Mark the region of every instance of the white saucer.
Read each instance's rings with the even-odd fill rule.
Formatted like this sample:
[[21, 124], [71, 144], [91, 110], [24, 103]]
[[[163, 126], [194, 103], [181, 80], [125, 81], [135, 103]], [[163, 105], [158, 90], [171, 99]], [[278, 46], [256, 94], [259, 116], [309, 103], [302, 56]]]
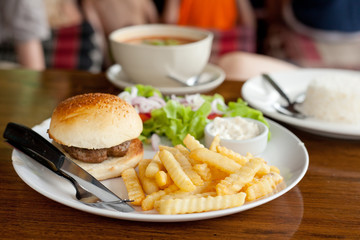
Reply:
[[[185, 87], [155, 87], [164, 94], [174, 94], [179, 95], [208, 92], [212, 90], [218, 86], [224, 81], [225, 77], [225, 72], [219, 67], [209, 63], [206, 65], [204, 70], [200, 78], [198, 85], [191, 87], [183, 86]], [[124, 73], [120, 65], [116, 64], [110, 67], [106, 72], [106, 75], [110, 82], [116, 86], [123, 89], [127, 87], [135, 85]]]

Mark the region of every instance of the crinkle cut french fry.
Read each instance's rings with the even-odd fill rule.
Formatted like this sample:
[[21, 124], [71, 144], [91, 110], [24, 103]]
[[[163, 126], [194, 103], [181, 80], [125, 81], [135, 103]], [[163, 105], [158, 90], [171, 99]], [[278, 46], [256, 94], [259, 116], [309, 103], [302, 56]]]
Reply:
[[207, 164], [205, 163], [201, 163], [203, 164], [197, 164], [193, 165], [193, 168], [203, 180], [207, 181], [211, 179], [212, 178], [211, 171]]
[[[184, 156], [187, 160], [186, 162], [188, 162], [192, 165], [199, 163], [200, 162], [195, 162], [194, 160], [190, 159], [189, 154], [190, 153], [185, 147], [181, 145], [178, 145], [174, 147], [164, 146], [159, 146], [159, 150], [167, 150], [172, 154], [175, 156], [179, 154]], [[181, 163], [182, 162], [177, 159], [179, 161], [180, 165]]]
[[224, 172], [216, 168], [212, 167], [211, 169], [210, 167], [211, 179], [212, 180], [221, 180], [227, 177], [228, 175], [229, 177], [229, 173]]
[[138, 165], [139, 177], [141, 183], [144, 191], [147, 194], [151, 194], [151, 193], [159, 191], [159, 188], [155, 181], [155, 179], [146, 177], [145, 174], [146, 169], [149, 164], [152, 160], [153, 159], [142, 159], [139, 163]]
[[158, 171], [155, 175], [155, 180], [158, 186], [162, 189], [168, 187], [172, 182], [172, 181], [169, 175], [164, 171]]
[[149, 178], [153, 178], [157, 172], [162, 170], [164, 169], [163, 165], [158, 156], [156, 153], [152, 160], [147, 167], [145, 172], [145, 176]]
[[220, 136], [218, 135], [216, 135], [212, 141], [211, 146], [210, 144], [209, 150], [214, 151], [216, 152], [217, 150], [217, 148], [220, 144]]
[[218, 169], [225, 172], [229, 173], [233, 173], [242, 167], [241, 166], [241, 165], [237, 163], [233, 160], [222, 155], [216, 152], [210, 151], [209, 149], [203, 148], [199, 148], [191, 151], [189, 157], [201, 162], [206, 163], [210, 166], [216, 167]]
[[193, 213], [218, 210], [229, 208], [236, 207], [240, 206], [244, 204], [246, 194], [242, 192], [237, 194], [222, 196], [218, 196], [212, 197], [212, 196], [196, 198], [172, 199], [159, 200], [159, 203], [157, 204], [159, 213], [162, 214], [178, 214]]
[[204, 185], [200, 186], [196, 186], [196, 188], [195, 190], [190, 192], [186, 192], [181, 190], [174, 191], [165, 195], [165, 196], [160, 197], [162, 198], [166, 197], [167, 198], [184, 198], [189, 197], [200, 194], [204, 194], [209, 192], [213, 192], [216, 193], [215, 191], [215, 187], [212, 182], [205, 182]]
[[183, 142], [185, 145], [190, 151], [194, 150], [198, 148], [205, 148], [204, 145], [203, 145], [191, 135], [189, 134], [187, 134], [185, 138], [184, 137]]
[[163, 145], [160, 145], [159, 148], [160, 152], [162, 150], [166, 150], [170, 152], [174, 155], [181, 152], [180, 150], [174, 147], [167, 146]]
[[255, 176], [252, 181], [249, 182], [245, 184], [241, 191], [244, 192], [245, 192], [246, 189], [251, 186], [259, 182], [259, 178], [256, 176]]
[[188, 157], [188, 156], [190, 152], [186, 147], [180, 144], [176, 145], [175, 148], [179, 150], [181, 153], [187, 157]]
[[[194, 198], [204, 197], [213, 196], [211, 197], [217, 196], [217, 194], [214, 190], [213, 192], [207, 192], [195, 194], [189, 194], [186, 192], [177, 192], [171, 193], [163, 196], [158, 200], [175, 199]], [[157, 200], [155, 203], [154, 208], [157, 209], [156, 202], [160, 202]]]
[[190, 193], [192, 194], [197, 194], [206, 192], [210, 192], [215, 191], [215, 187], [217, 182], [215, 181], [205, 181], [203, 185], [199, 186], [198, 187], [197, 185], [195, 190]]
[[209, 192], [196, 194], [190, 195], [186, 193], [188, 192], [183, 192], [181, 193], [174, 193], [162, 196], [162, 197], [154, 203], [154, 208], [158, 210], [160, 206], [158, 205], [162, 202], [159, 200], [174, 199], [194, 198], [206, 197], [211, 196], [213, 197], [216, 196], [216, 192]]
[[154, 207], [155, 201], [158, 200], [163, 196], [170, 193], [178, 190], [179, 188], [174, 184], [171, 185], [163, 190], [158, 191], [146, 196], [144, 200], [142, 202], [141, 206], [144, 211], [152, 210]]
[[270, 172], [272, 172], [280, 174], [280, 172], [279, 168], [278, 168], [275, 166], [270, 166]]
[[227, 195], [236, 193], [240, 191], [247, 183], [251, 182], [257, 172], [262, 166], [264, 162], [262, 159], [258, 158], [253, 158], [247, 163], [243, 166], [237, 171], [219, 182], [216, 186], [216, 191], [218, 195]]
[[268, 174], [269, 172], [270, 174], [270, 170], [271, 170], [269, 165], [267, 165], [264, 161], [262, 165], [262, 166], [257, 173], [256, 176], [261, 177]]
[[187, 148], [182, 145], [178, 144], [180, 145], [176, 145], [175, 148], [179, 150], [181, 153], [182, 154], [188, 159], [192, 166], [193, 165], [200, 163], [201, 162], [195, 161], [196, 160], [190, 158], [189, 156], [190, 152]]
[[193, 168], [193, 167], [186, 156], [179, 152], [174, 155], [174, 156], [176, 160], [177, 160], [184, 171], [195, 185], [201, 185], [204, 183], [202, 178], [201, 177]]
[[222, 155], [234, 160], [236, 162], [240, 164], [241, 165], [243, 165], [247, 163], [249, 159], [247, 157], [243, 156], [240, 154], [235, 152], [230, 149], [227, 148], [223, 146], [217, 146], [216, 151]]
[[[188, 156], [189, 156], [189, 152], [186, 148], [181, 145], [177, 145], [180, 146], [181, 146], [185, 149], [179, 150], [182, 148], [180, 148], [165, 146], [162, 145], [160, 146], [159, 147], [160, 152], [162, 150], [166, 150], [170, 152], [174, 157], [178, 154], [180, 154], [184, 156], [188, 161], [186, 162], [189, 162], [191, 164], [189, 161], [190, 160]], [[180, 164], [183, 167], [182, 163], [177, 159], [176, 159]]]
[[125, 170], [124, 170], [121, 175], [124, 181], [128, 194], [129, 199], [133, 200], [132, 204], [135, 205], [141, 205], [141, 203], [145, 198], [145, 194], [143, 190], [139, 180], [136, 172], [134, 168], [130, 168]]
[[[161, 214], [173, 214], [192, 213], [217, 210], [232, 207], [241, 206], [246, 200], [251, 201], [255, 200], [279, 189], [284, 179], [279, 174], [279, 169], [274, 166], [270, 166], [261, 158], [254, 158], [249, 152], [245, 157], [219, 145], [219, 139], [214, 139], [211, 147], [214, 151], [205, 148], [200, 142], [190, 135], [183, 141], [186, 146], [180, 145], [173, 147], [163, 146], [159, 146], [159, 151], [153, 159], [144, 159], [139, 162], [139, 172], [138, 176], [143, 186], [143, 190], [148, 194], [141, 202], [141, 206], [144, 212], [155, 208]], [[160, 164], [152, 178], [148, 178], [145, 174], [149, 164], [155, 159]], [[151, 190], [146, 191], [148, 185]], [[159, 186], [164, 189], [159, 191]], [[192, 177], [193, 173], [197, 178]], [[125, 170], [125, 179], [127, 174]]]
[[181, 189], [185, 191], [193, 191], [195, 188], [195, 186], [190, 179], [183, 170], [180, 164], [170, 152], [166, 150], [161, 150], [159, 153], [160, 160], [161, 160], [168, 173], [176, 185]]
[[276, 185], [283, 181], [283, 177], [278, 174], [274, 172], [268, 173], [270, 174], [265, 175], [261, 178], [255, 183], [248, 187], [245, 191], [246, 195], [247, 193], [246, 200], [248, 201], [252, 201], [256, 199], [266, 195], [272, 192], [276, 187]]
[[[172, 153], [175, 157], [178, 154], [180, 154], [184, 156], [191, 165], [198, 163], [193, 160], [189, 158], [189, 153], [190, 153], [188, 149], [187, 149], [182, 145], [176, 145], [175, 147], [161, 146], [159, 146], [159, 148], [160, 150], [165, 149]], [[181, 164], [180, 161], [179, 163]]]

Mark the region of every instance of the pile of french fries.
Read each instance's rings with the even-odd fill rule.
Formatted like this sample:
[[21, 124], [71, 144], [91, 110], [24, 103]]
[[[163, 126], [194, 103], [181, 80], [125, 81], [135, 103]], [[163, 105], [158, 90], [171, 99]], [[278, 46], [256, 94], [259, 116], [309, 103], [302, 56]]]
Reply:
[[178, 145], [174, 147], [161, 146], [153, 159], [142, 159], [138, 166], [138, 174], [133, 167], [126, 170], [121, 174], [128, 192], [128, 198], [134, 200], [131, 204], [140, 206], [145, 211], [155, 209], [161, 214], [179, 214], [194, 213], [217, 210], [241, 206], [247, 201], [252, 201], [272, 193], [276, 187], [283, 179], [278, 168], [274, 166], [270, 166], [261, 158], [253, 157], [249, 152], [245, 157], [220, 145], [220, 138], [216, 136], [208, 150], [202, 144], [191, 135], [187, 135], [183, 141], [184, 145]]

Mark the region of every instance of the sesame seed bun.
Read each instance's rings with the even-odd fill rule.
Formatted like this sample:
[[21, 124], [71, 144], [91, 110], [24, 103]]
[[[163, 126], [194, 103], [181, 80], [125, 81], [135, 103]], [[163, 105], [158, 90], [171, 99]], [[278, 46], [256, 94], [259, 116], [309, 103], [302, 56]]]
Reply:
[[[136, 167], [143, 156], [143, 147], [142, 143], [138, 138], [141, 133], [143, 128], [142, 121], [135, 109], [125, 101], [114, 95], [101, 93], [90, 93], [72, 97], [65, 100], [58, 105], [53, 112], [48, 133], [50, 137], [54, 140], [54, 145], [63, 151], [67, 157], [71, 159], [92, 175], [99, 180], [103, 180], [120, 176], [123, 171], [132, 167]], [[127, 141], [130, 142], [125, 155], [120, 157], [108, 156], [105, 160], [96, 163], [92, 162], [86, 162], [72, 157], [64, 150], [63, 146], [74, 147], [80, 149], [86, 149], [90, 152], [102, 151], [104, 149], [110, 149]], [[90, 156], [96, 157], [96, 153]]]
[[109, 148], [138, 137], [141, 133], [143, 129], [142, 121], [135, 109], [125, 101], [114, 95], [101, 93], [90, 93], [72, 97], [65, 100], [58, 105], [53, 112], [50, 125], [48, 132], [50, 137], [58, 143], [66, 146], [93, 149]]

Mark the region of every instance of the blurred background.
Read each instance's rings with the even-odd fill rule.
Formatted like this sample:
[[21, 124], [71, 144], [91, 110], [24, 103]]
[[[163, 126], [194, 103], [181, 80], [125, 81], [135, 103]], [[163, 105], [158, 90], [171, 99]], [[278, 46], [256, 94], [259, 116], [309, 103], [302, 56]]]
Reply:
[[360, 68], [360, 1], [353, 0], [205, 0], [46, 0], [0, 0], [0, 68], [8, 68], [21, 67], [38, 70], [47, 69], [74, 69], [95, 72], [104, 71], [114, 64], [108, 42], [108, 36], [112, 31], [127, 26], [152, 23], [161, 23], [193, 26], [210, 30], [214, 33], [214, 38], [210, 62], [223, 66], [229, 63], [239, 66], [241, 54], [247, 53], [274, 58], [299, 67], [315, 67], [353, 69]]

